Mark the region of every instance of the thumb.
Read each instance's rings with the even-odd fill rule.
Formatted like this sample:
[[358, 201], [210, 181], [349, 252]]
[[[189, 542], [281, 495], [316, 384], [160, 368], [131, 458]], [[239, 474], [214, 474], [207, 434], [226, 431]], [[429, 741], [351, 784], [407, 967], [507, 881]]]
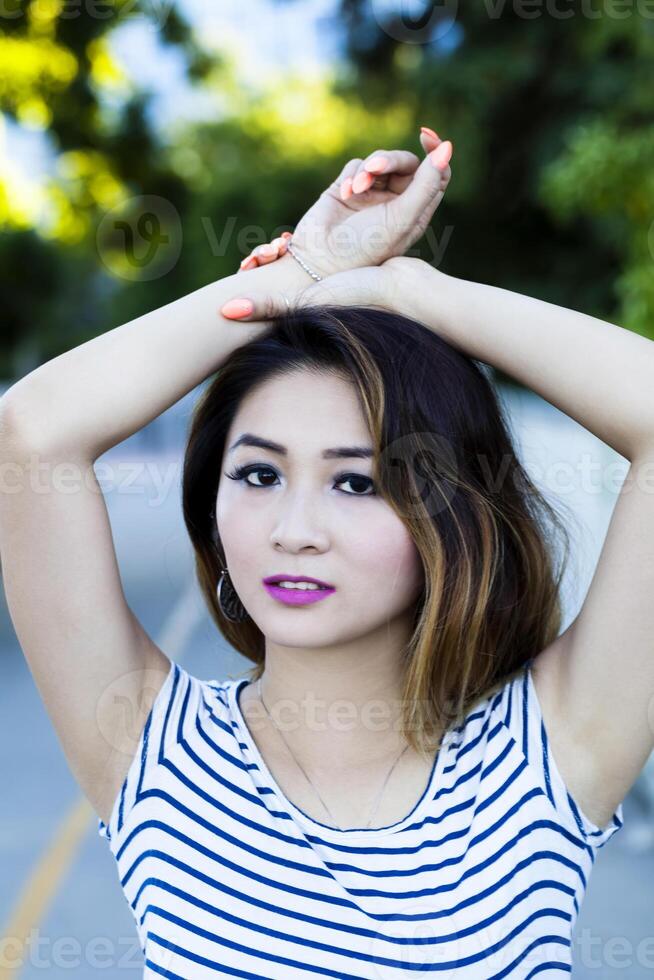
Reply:
[[[451, 170], [449, 164], [453, 148], [450, 140], [441, 143], [429, 152], [415, 172], [412, 180], [401, 194], [388, 205], [389, 209], [397, 211], [403, 222], [429, 221], [440, 202], [451, 178]], [[423, 143], [423, 147], [430, 144]]]
[[[283, 315], [291, 311], [298, 297], [298, 293], [292, 298], [282, 291], [265, 294], [256, 294], [248, 297], [244, 296], [235, 297], [224, 303], [219, 312], [227, 319], [245, 321], [263, 321]], [[299, 294], [304, 302], [319, 302], [312, 297], [316, 290], [311, 284]], [[316, 283], [315, 287], [319, 287], [320, 283]]]
[[363, 267], [335, 273], [321, 281], [313, 283], [291, 297], [282, 292], [246, 297], [241, 296], [228, 300], [219, 311], [224, 317], [241, 321], [264, 321], [300, 309], [305, 306], [334, 305], [342, 306], [353, 305], [365, 305], [386, 307], [389, 284], [388, 272], [379, 267]]

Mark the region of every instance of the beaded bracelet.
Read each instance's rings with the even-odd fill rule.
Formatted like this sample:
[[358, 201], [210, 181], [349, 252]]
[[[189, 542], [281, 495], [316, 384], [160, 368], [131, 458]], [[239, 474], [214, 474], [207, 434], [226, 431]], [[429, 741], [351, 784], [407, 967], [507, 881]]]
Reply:
[[322, 277], [317, 274], [310, 269], [304, 262], [294, 251], [289, 242], [286, 243], [287, 250], [293, 257], [303, 268], [315, 281], [322, 281]]

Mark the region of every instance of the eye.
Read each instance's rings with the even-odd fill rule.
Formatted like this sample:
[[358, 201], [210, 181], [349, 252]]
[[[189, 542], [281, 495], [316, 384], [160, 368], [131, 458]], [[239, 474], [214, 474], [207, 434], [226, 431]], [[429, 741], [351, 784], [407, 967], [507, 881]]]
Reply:
[[[230, 479], [237, 481], [243, 481], [248, 486], [259, 489], [274, 485], [270, 483], [252, 483], [246, 478], [255, 473], [258, 478], [260, 473], [276, 476], [276, 471], [270, 467], [261, 465], [239, 466], [230, 473], [224, 474]], [[334, 483], [350, 483], [354, 486], [364, 484], [364, 490], [367, 486], [371, 492], [341, 491], [350, 496], [370, 496], [375, 495], [374, 484], [370, 477], [355, 473], [342, 473], [335, 476]]]
[[263, 466], [240, 466], [242, 467], [237, 467], [230, 473], [224, 474], [230, 479], [237, 481], [244, 481], [248, 486], [257, 487], [261, 487], [263, 484], [252, 484], [245, 478], [253, 473], [259, 474], [261, 472], [276, 475], [274, 470]]
[[371, 479], [361, 474], [351, 473], [346, 473], [338, 476], [335, 480], [336, 483], [352, 483], [354, 486], [364, 484], [369, 486], [371, 491], [370, 493], [362, 493], [358, 492], [352, 493], [348, 492], [348, 495], [368, 496], [375, 495], [374, 485]]

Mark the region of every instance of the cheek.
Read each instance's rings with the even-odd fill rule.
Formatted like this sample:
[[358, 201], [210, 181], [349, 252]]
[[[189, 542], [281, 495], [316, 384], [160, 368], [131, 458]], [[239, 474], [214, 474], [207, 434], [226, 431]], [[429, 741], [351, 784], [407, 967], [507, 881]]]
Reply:
[[406, 528], [395, 514], [383, 513], [379, 519], [366, 525], [360, 524], [349, 539], [348, 550], [359, 569], [367, 581], [376, 583], [376, 590], [382, 594], [418, 595], [425, 579], [420, 555]]
[[228, 562], [235, 565], [242, 562], [247, 554], [255, 554], [261, 549], [261, 534], [251, 508], [243, 505], [242, 499], [228, 486], [223, 487], [221, 483], [216, 502], [216, 517], [218, 530]]

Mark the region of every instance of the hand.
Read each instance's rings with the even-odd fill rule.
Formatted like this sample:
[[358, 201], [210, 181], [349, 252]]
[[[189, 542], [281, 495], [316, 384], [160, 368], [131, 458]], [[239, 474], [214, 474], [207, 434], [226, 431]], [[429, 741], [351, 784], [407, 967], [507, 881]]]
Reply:
[[[360, 267], [336, 273], [318, 282], [311, 282], [304, 288], [294, 293], [291, 298], [283, 291], [263, 293], [252, 288], [246, 296], [233, 297], [220, 311], [225, 318], [243, 321], [264, 321], [273, 319], [292, 310], [313, 305], [356, 305], [381, 308], [390, 311], [402, 312], [400, 280], [405, 287], [408, 276], [420, 273], [422, 267], [432, 270], [431, 266], [419, 259], [407, 257], [394, 257], [377, 266]], [[252, 308], [247, 314], [243, 314], [243, 301], [248, 302]], [[289, 257], [287, 261], [294, 261]]]
[[[308, 266], [324, 278], [337, 272], [368, 265], [377, 265], [391, 257], [401, 255], [423, 234], [442, 198], [451, 176], [449, 165], [452, 147], [451, 141], [442, 142], [436, 133], [423, 126], [420, 139], [427, 156], [421, 165], [416, 155], [406, 151], [377, 151], [365, 161], [357, 159], [348, 162], [339, 176], [326, 190], [301, 220], [292, 236], [292, 247]], [[241, 263], [241, 269], [250, 269], [273, 261], [286, 252], [291, 233], [286, 232], [271, 244], [260, 246]]]

